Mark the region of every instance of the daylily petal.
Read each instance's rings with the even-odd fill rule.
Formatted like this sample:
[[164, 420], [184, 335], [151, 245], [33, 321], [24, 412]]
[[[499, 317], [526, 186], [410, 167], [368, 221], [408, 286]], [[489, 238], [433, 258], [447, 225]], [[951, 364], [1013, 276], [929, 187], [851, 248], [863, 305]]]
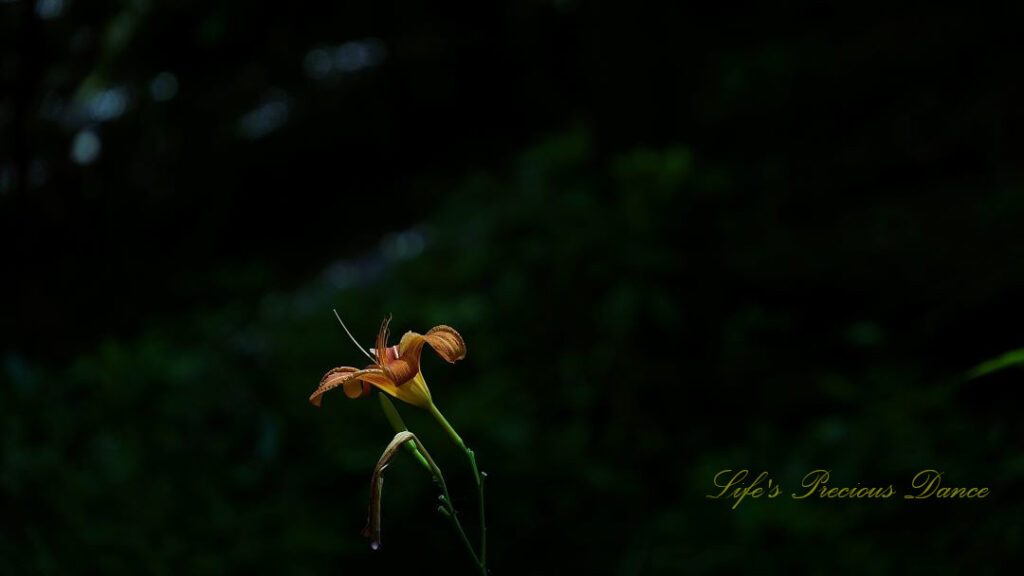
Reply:
[[419, 364], [423, 345], [428, 344], [444, 359], [451, 363], [464, 358], [466, 353], [466, 346], [460, 334], [451, 327], [442, 325], [432, 328], [425, 336], [412, 332], [407, 332], [402, 338], [398, 347], [399, 358], [390, 362], [383, 366], [384, 370], [394, 382], [401, 385], [413, 378], [420, 370]]
[[449, 363], [453, 363], [464, 358], [467, 350], [464, 340], [456, 330], [446, 325], [440, 325], [429, 330], [426, 335], [421, 335], [408, 331], [403, 337], [399, 345], [399, 356], [405, 358], [414, 351], [418, 354], [424, 342], [428, 344], [443, 358]]
[[[371, 384], [389, 395], [409, 404], [423, 408], [428, 408], [432, 401], [429, 390], [421, 375], [416, 375], [407, 382], [400, 386], [396, 385], [393, 380], [388, 377], [386, 372], [376, 367], [369, 367], [357, 377], [361, 380]], [[362, 394], [350, 397], [356, 398], [366, 394]]]
[[377, 366], [371, 366], [366, 369], [360, 378], [366, 382], [394, 396], [397, 388], [393, 381], [389, 379], [387, 375]]
[[375, 381], [374, 383], [378, 388], [392, 396], [409, 404], [423, 408], [428, 408], [432, 402], [431, 395], [425, 381], [423, 379], [421, 374], [417, 374], [407, 382], [400, 386], [396, 386], [392, 381], [387, 380], [385, 385], [378, 385]]
[[343, 391], [348, 398], [355, 399], [369, 395], [372, 389], [370, 385], [366, 380], [359, 378], [351, 378], [343, 383]]
[[324, 393], [357, 377], [362, 371], [355, 368], [346, 366], [335, 368], [327, 372], [321, 380], [318, 386], [309, 399], [312, 404], [316, 406], [320, 406], [322, 401], [322, 397]]
[[321, 406], [323, 393], [342, 385], [345, 394], [350, 398], [358, 398], [369, 394], [371, 390], [371, 385], [398, 399], [410, 404], [424, 408], [428, 407], [432, 401], [429, 390], [421, 375], [417, 375], [403, 386], [397, 386], [380, 368], [372, 367], [361, 370], [351, 367], [340, 367], [331, 370], [323, 377], [319, 385], [309, 399], [314, 406]]
[[[383, 364], [385, 365], [395, 360], [399, 357], [398, 349], [399, 349], [397, 345], [385, 348], [385, 355]], [[376, 348], [369, 348], [370, 353], [379, 358], [378, 353]]]
[[411, 380], [396, 388], [396, 392], [394, 396], [410, 404], [427, 409], [432, 403], [432, 398], [428, 387], [421, 373], [417, 373]]

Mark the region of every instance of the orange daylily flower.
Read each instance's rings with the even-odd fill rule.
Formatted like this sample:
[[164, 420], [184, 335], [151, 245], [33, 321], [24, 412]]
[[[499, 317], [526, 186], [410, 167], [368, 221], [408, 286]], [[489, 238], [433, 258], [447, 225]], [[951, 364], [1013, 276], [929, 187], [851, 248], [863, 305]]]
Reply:
[[389, 318], [383, 322], [377, 338], [376, 346], [366, 353], [374, 363], [361, 370], [346, 366], [335, 368], [326, 373], [309, 399], [313, 405], [320, 406], [323, 394], [341, 385], [347, 397], [356, 398], [368, 395], [373, 386], [398, 399], [421, 408], [429, 408], [432, 404], [431, 395], [420, 370], [420, 357], [424, 344], [428, 345], [444, 359], [450, 363], [463, 359], [466, 353], [466, 346], [460, 334], [454, 329], [446, 325], [436, 326], [423, 335], [408, 331], [396, 346], [387, 346]]

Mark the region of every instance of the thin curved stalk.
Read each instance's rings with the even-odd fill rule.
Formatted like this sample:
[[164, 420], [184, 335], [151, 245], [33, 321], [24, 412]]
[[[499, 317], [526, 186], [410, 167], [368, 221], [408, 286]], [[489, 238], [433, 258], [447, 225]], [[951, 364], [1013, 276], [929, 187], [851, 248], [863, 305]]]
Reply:
[[483, 479], [487, 476], [479, 471], [474, 452], [468, 447], [457, 432], [432, 402], [428, 409], [433, 416], [456, 444], [466, 455], [469, 460], [477, 486], [479, 503], [480, 537], [480, 559], [479, 563], [486, 576], [487, 536]]

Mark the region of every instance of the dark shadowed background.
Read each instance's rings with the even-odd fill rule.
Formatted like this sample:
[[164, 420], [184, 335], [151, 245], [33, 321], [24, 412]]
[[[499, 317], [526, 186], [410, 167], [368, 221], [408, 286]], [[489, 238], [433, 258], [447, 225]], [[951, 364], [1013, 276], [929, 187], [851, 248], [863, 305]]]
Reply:
[[[436, 507], [437, 490], [409, 458], [395, 460], [384, 493], [383, 547], [374, 553], [362, 537], [371, 469], [392, 435], [374, 397], [353, 401], [335, 391], [316, 409], [306, 399], [326, 369], [364, 363], [330, 312], [335, 307], [365, 347], [389, 313], [395, 334], [449, 323], [464, 335], [469, 355], [453, 366], [425, 351], [423, 369], [437, 403], [473, 448], [486, 472], [492, 574], [1006, 574], [1022, 547], [1022, 427], [1013, 394], [1021, 388], [1020, 352], [970, 377], [973, 366], [1024, 347], [1019, 304], [1024, 283], [1020, 14], [867, 6], [796, 8], [559, 1], [302, 3], [4, 0], [0, 2], [0, 238], [4, 256], [0, 336], [0, 574], [306, 574], [434, 572], [471, 575], [472, 566]], [[475, 492], [466, 462], [424, 412], [401, 404], [402, 414], [442, 465], [469, 530], [475, 530]], [[710, 500], [716, 471], [768, 471], [785, 491], [778, 499]], [[834, 486], [895, 486], [889, 500], [792, 500], [805, 472], [829, 468]], [[989, 498], [969, 501], [904, 501], [912, 475], [925, 468], [941, 469], [946, 485], [989, 487]]]

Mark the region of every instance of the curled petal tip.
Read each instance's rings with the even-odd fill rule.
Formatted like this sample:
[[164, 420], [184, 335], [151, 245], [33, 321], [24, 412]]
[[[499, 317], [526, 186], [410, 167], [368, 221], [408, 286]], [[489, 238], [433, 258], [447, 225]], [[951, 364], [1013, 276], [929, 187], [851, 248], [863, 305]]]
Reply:
[[344, 393], [352, 399], [369, 394], [369, 385], [357, 377], [366, 375], [367, 371], [345, 366], [334, 368], [326, 373], [309, 399], [310, 403], [320, 407], [323, 394], [339, 386], [343, 386]]
[[467, 351], [466, 345], [462, 337], [456, 329], [446, 325], [439, 325], [428, 331], [424, 338], [426, 341], [442, 358], [451, 363], [464, 359]]

